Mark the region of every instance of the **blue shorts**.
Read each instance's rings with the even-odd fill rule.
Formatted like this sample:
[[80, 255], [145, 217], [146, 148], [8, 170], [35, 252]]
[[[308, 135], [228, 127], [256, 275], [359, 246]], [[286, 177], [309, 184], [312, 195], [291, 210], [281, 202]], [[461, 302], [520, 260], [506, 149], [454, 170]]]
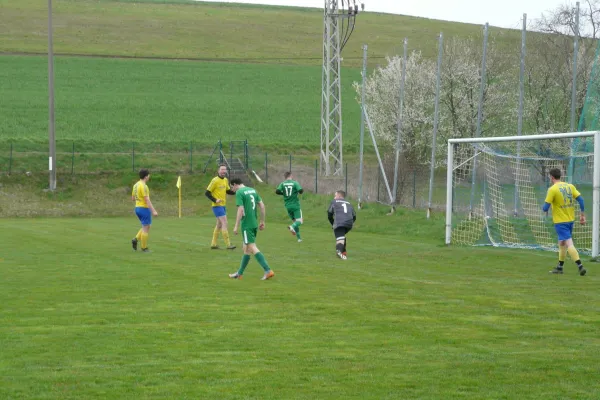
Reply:
[[151, 212], [149, 208], [141, 207], [135, 207], [135, 212], [140, 221], [142, 225], [142, 226], [151, 225], [152, 221], [152, 217]]
[[226, 215], [226, 208], [223, 206], [213, 206], [212, 209], [215, 216], [216, 218], [221, 217]]
[[569, 222], [567, 223], [559, 223], [555, 224], [555, 229], [557, 233], [559, 242], [560, 241], [566, 240], [572, 238], [572, 232], [574, 224], [573, 222]]

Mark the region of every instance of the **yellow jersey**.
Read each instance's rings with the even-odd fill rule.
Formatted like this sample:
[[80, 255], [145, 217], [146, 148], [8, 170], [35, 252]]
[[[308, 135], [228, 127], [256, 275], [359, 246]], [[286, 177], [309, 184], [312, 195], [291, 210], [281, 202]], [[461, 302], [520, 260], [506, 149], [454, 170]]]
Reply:
[[222, 200], [219, 204], [211, 202], [212, 207], [219, 206], [225, 206], [226, 202], [226, 193], [229, 189], [230, 191], [230, 187], [227, 177], [222, 178], [216, 175], [211, 181], [206, 190], [210, 191], [212, 196], [216, 199]]
[[148, 208], [148, 205], [145, 199], [145, 195], [149, 197], [149, 188], [143, 180], [140, 180], [133, 186], [132, 195], [135, 199], [136, 207]]
[[575, 199], [580, 196], [580, 192], [576, 189], [574, 185], [564, 182], [557, 182], [548, 189], [545, 202], [551, 204], [552, 209], [553, 221], [556, 224], [560, 223], [573, 222], [575, 219]]

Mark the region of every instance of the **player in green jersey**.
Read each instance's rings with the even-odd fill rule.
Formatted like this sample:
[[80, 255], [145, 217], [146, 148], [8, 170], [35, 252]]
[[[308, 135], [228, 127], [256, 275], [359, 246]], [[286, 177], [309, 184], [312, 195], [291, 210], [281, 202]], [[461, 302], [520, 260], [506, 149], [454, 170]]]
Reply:
[[282, 195], [284, 199], [284, 204], [288, 214], [293, 222], [288, 228], [293, 235], [297, 237], [298, 242], [302, 242], [300, 231], [300, 226], [303, 222], [302, 212], [300, 206], [299, 195], [303, 193], [303, 189], [299, 183], [293, 179], [293, 176], [291, 172], [285, 172], [284, 176], [285, 180], [277, 186], [276, 193], [278, 195]]
[[[232, 190], [236, 193], [237, 216], [233, 232], [237, 235], [241, 224], [241, 231], [243, 239], [243, 255], [239, 269], [236, 273], [228, 274], [231, 279], [241, 279], [252, 255], [254, 255], [256, 259], [263, 269], [264, 273], [262, 280], [267, 280], [273, 277], [275, 274], [270, 268], [264, 256], [256, 246], [256, 238], [258, 230], [263, 230], [265, 227], [265, 207], [260, 196], [254, 188], [246, 187], [239, 178], [235, 178], [230, 181]], [[257, 216], [257, 208], [260, 208], [260, 223], [258, 223]]]

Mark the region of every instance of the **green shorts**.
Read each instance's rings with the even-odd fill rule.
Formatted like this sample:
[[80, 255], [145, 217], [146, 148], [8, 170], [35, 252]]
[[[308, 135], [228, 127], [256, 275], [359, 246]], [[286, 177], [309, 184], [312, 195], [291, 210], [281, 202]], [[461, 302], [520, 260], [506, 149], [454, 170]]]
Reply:
[[242, 227], [242, 234], [243, 242], [245, 245], [249, 244], [253, 244], [256, 242], [256, 238], [258, 229], [256, 228], [247, 229]]
[[292, 220], [302, 219], [302, 213], [301, 209], [297, 208], [286, 208], [287, 211], [289, 216]]

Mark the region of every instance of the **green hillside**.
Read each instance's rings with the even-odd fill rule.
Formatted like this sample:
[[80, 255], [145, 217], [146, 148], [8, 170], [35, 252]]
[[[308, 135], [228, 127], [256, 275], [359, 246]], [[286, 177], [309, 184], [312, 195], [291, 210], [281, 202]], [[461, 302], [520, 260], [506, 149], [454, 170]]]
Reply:
[[[125, 1], [55, 0], [53, 8], [55, 49], [56, 53], [148, 57], [185, 58], [211, 60], [227, 60], [241, 62], [261, 62], [312, 65], [320, 65], [322, 58], [322, 11], [318, 9], [275, 7], [175, 1]], [[410, 49], [419, 49], [427, 56], [435, 56], [437, 35], [442, 30], [446, 37], [466, 37], [481, 32], [481, 26], [431, 20], [413, 17], [365, 12], [358, 17], [355, 31], [343, 52], [344, 66], [355, 67], [360, 65], [362, 43], [368, 43], [370, 48], [371, 66], [381, 62], [383, 57], [400, 53], [403, 38], [408, 36]], [[0, 34], [0, 52], [47, 52], [47, 2], [36, 0], [0, 0], [0, 24], [3, 28]], [[519, 32], [493, 28], [491, 33], [506, 36], [503, 45], [518, 49]], [[520, 15], [514, 15], [517, 22]]]
[[[220, 138], [227, 140], [251, 139], [252, 144], [266, 146], [274, 144], [289, 146], [296, 151], [299, 146], [319, 146], [321, 86], [320, 68], [315, 66], [262, 65], [229, 63], [152, 60], [141, 60], [59, 57], [55, 61], [56, 101], [56, 128], [58, 141], [97, 141], [108, 142], [125, 141], [176, 142], [213, 144]], [[48, 119], [47, 74], [47, 58], [42, 56], [0, 56], [0, 107], [3, 117], [0, 127], [0, 141], [13, 140], [23, 148], [25, 142], [46, 140]], [[351, 83], [361, 78], [357, 69], [346, 69], [343, 73], [344, 94], [343, 98], [346, 138], [349, 145], [358, 143], [360, 112]]]

